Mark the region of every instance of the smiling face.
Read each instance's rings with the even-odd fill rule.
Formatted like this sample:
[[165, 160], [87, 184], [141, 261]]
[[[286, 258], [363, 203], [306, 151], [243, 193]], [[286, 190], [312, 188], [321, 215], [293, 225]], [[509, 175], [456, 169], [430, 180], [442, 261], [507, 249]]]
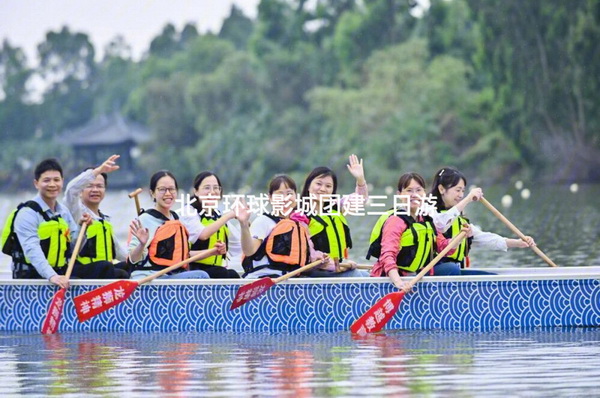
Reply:
[[278, 209], [280, 209], [282, 214], [288, 216], [295, 209], [296, 205], [296, 191], [284, 183], [282, 183], [279, 188], [274, 191], [270, 194], [269, 199], [271, 204]]
[[84, 188], [81, 194], [81, 198], [84, 204], [89, 207], [98, 206], [105, 196], [105, 192], [106, 188], [104, 177], [102, 175], [98, 175], [93, 182], [92, 182], [85, 187]]
[[62, 191], [63, 185], [63, 179], [60, 172], [56, 170], [48, 170], [40, 175], [39, 179], [34, 180], [34, 185], [37, 190], [44, 201], [51, 206], [56, 202], [59, 196]]
[[162, 176], [157, 182], [155, 190], [151, 193], [156, 202], [157, 209], [163, 209], [167, 211], [172, 207], [176, 199], [177, 195], [177, 188], [175, 180], [169, 176]]
[[308, 190], [309, 194], [311, 194], [313, 198], [312, 200], [315, 200], [322, 203], [323, 195], [332, 195], [334, 188], [334, 182], [332, 177], [328, 175], [322, 175], [313, 179], [310, 184]]
[[195, 195], [199, 198], [204, 198], [209, 197], [215, 199], [200, 199], [202, 203], [203, 207], [215, 207], [222, 196], [222, 189], [217, 179], [214, 175], [210, 175], [203, 179], [198, 186], [198, 188], [194, 190]]
[[465, 188], [465, 180], [460, 179], [458, 183], [454, 186], [446, 189], [440, 184], [438, 187], [440, 193], [445, 207], [449, 209], [457, 204], [464, 198]]
[[415, 214], [417, 210], [420, 206], [422, 202], [422, 199], [425, 195], [425, 189], [419, 182], [414, 179], [411, 179], [408, 185], [400, 191], [398, 193], [399, 195], [404, 196], [408, 196], [410, 201], [411, 214]]

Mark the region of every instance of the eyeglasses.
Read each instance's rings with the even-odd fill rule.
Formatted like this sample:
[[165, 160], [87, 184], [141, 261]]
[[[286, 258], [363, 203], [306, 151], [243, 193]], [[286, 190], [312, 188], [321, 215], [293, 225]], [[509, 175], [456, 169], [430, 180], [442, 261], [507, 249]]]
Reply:
[[422, 188], [418, 188], [414, 189], [405, 189], [401, 191], [413, 195], [411, 194], [416, 194], [421, 195], [426, 191]]
[[213, 191], [220, 192], [222, 188], [222, 187], [217, 185], [213, 186], [208, 185], [200, 187], [200, 189], [203, 191], [208, 191], [206, 192]]
[[104, 184], [89, 184], [84, 188], [92, 190], [93, 189], [104, 190], [106, 188]]
[[167, 191], [172, 194], [176, 194], [177, 192], [177, 188], [173, 187], [169, 188], [161, 187], [160, 188], [156, 188], [156, 190], [159, 194], [164, 195]]

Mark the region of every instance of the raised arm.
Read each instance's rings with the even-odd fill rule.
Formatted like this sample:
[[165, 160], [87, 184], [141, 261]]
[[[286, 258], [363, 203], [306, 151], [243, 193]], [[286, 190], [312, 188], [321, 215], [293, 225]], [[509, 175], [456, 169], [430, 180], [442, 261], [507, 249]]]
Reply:
[[243, 254], [246, 256], [250, 256], [254, 255], [260, 246], [263, 240], [253, 238], [250, 231], [250, 214], [249, 210], [247, 206], [240, 206], [237, 210], [237, 218], [239, 222], [241, 232], [240, 237]]
[[199, 236], [199, 240], [207, 240], [222, 227], [229, 221], [236, 218], [236, 213], [232, 210], [221, 216], [218, 220], [211, 224], [207, 226], [205, 226]]

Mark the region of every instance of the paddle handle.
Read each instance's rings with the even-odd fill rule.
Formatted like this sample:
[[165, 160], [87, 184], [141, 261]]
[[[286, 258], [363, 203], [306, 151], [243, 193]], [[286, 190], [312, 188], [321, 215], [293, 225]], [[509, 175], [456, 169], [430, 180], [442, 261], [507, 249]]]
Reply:
[[[148, 282], [183, 266], [189, 263], [197, 261], [207, 257], [207, 253], [203, 251], [187, 259], [175, 264], [165, 268], [153, 274], [143, 278], [138, 281], [140, 285]], [[213, 248], [214, 254], [213, 255], [217, 254], [217, 249]]]
[[409, 283], [411, 287], [415, 284], [429, 272], [447, 253], [458, 245], [466, 235], [466, 232], [463, 231], [453, 238], [443, 250], [432, 260], [419, 272], [416, 277], [412, 279]]
[[361, 264], [357, 264], [356, 267], [356, 269], [363, 270], [371, 270], [373, 267], [373, 265]]
[[[513, 224], [499, 211], [490, 203], [483, 197], [480, 199], [483, 204], [515, 234], [524, 241], [526, 241], [526, 236]], [[559, 267], [548, 257], [536, 246], [529, 247], [548, 264], [553, 267]]]
[[283, 275], [273, 280], [274, 283], [278, 283], [286, 280], [301, 273], [310, 269], [322, 263], [322, 260], [318, 260], [304, 266]]
[[142, 192], [142, 188], [139, 188], [134, 191], [128, 194], [129, 199], [130, 198], [134, 198], [137, 214], [138, 215], [140, 215], [141, 211], [141, 207], [139, 201], [138, 195]]
[[69, 261], [65, 275], [68, 281], [70, 277], [77, 257], [88, 225], [85, 221], [81, 227], [78, 236], [72, 253]]

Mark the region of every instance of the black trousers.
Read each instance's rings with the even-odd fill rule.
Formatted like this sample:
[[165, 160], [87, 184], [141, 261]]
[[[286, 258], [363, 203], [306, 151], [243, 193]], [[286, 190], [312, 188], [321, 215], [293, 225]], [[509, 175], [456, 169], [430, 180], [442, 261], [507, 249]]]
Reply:
[[[130, 273], [123, 269], [118, 268], [108, 261], [100, 261], [87, 264], [82, 264], [78, 262], [75, 262], [72, 272], [71, 277], [81, 279], [129, 279]], [[13, 279], [43, 279], [41, 277], [34, 267], [25, 265], [17, 267], [13, 272]], [[67, 266], [53, 268], [57, 274], [64, 275], [67, 270]]]
[[234, 270], [226, 268], [222, 266], [215, 266], [196, 263], [191, 263], [188, 270], [201, 270], [207, 272], [211, 279], [239, 279], [240, 275]]

